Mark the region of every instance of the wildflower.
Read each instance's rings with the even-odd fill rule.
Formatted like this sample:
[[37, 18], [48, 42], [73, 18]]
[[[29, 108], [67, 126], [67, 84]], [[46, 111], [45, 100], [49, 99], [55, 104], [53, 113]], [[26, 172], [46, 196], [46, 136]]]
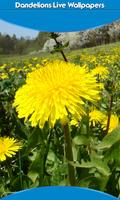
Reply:
[[33, 66], [30, 62], [28, 65], [28, 67], [32, 67]]
[[80, 123], [81, 117], [79, 120], [74, 118], [70, 121], [69, 125], [71, 126], [75, 126], [78, 127], [79, 125], [79, 121]]
[[3, 69], [5, 69], [7, 65], [6, 64], [2, 64], [4, 65], [0, 66], [0, 70]]
[[94, 127], [96, 124], [97, 123], [102, 123], [106, 116], [105, 115], [105, 114], [100, 111], [95, 109], [96, 110], [92, 110], [89, 114], [89, 116], [90, 120], [89, 118], [90, 124], [91, 126], [91, 123]]
[[36, 68], [40, 68], [41, 66], [38, 62], [36, 65]]
[[13, 72], [18, 70], [17, 69], [13, 67], [9, 69], [9, 72]]
[[3, 79], [3, 80], [8, 78], [8, 74], [4, 73], [2, 73], [1, 75], [0, 73], [0, 78]]
[[[119, 126], [119, 119], [117, 115], [112, 114], [110, 119], [110, 123], [108, 133], [112, 132], [113, 130]], [[106, 129], [108, 119], [106, 116], [106, 119], [103, 124], [103, 130], [107, 130]]]
[[44, 65], [48, 62], [48, 59], [44, 59], [40, 62]]
[[15, 155], [17, 151], [21, 148], [21, 146], [16, 139], [7, 137], [0, 137], [0, 161], [5, 161], [7, 157], [11, 157]]
[[102, 66], [98, 66], [96, 67], [92, 70], [92, 74], [96, 76], [97, 75], [101, 76], [100, 77], [100, 78], [105, 79], [108, 77], [109, 73], [108, 69], [106, 67]]
[[25, 86], [23, 86], [16, 92], [14, 104], [18, 113], [18, 118], [25, 118], [26, 121], [28, 118], [32, 126], [37, 126], [38, 124], [42, 128], [47, 120], [49, 122], [50, 128], [54, 126], [57, 120], [61, 120], [67, 117], [69, 112], [72, 116], [78, 116], [79, 119], [81, 115], [85, 114], [83, 107], [85, 99], [86, 100], [93, 102], [99, 99], [99, 85], [96, 81], [95, 77], [90, 73], [88, 73], [86, 69], [71, 63], [67, 63], [62, 61], [55, 61], [46, 64], [45, 67], [40, 68], [28, 74]]

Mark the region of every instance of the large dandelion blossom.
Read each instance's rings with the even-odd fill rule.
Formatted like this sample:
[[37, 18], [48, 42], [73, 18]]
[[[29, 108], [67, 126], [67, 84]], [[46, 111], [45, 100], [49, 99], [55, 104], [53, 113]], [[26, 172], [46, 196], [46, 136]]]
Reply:
[[81, 117], [84, 113], [83, 104], [84, 106], [84, 99], [93, 102], [99, 99], [99, 84], [97, 84], [94, 76], [90, 73], [88, 73], [87, 69], [84, 67], [77, 66], [74, 64], [61, 61], [55, 61], [46, 64], [45, 66], [38, 69], [28, 74], [25, 85], [24, 85], [16, 92], [14, 104], [18, 113], [18, 118], [25, 118], [25, 120], [29, 119], [33, 127], [38, 125], [42, 128], [47, 120], [51, 128], [56, 124], [56, 120], [60, 120], [68, 117], [68, 112], [73, 116]]
[[11, 157], [15, 155], [17, 151], [21, 148], [21, 146], [16, 139], [7, 137], [0, 137], [0, 161], [2, 161], [6, 160], [7, 157]]

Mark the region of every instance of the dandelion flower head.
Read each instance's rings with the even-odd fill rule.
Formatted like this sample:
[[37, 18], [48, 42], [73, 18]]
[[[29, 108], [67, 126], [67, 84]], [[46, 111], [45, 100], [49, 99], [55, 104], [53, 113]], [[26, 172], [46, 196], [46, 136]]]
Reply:
[[0, 137], [0, 160], [1, 162], [6, 160], [7, 157], [11, 157], [15, 155], [16, 153], [21, 147], [20, 143], [18, 143], [18, 141], [16, 139], [7, 137]]
[[52, 62], [47, 62], [45, 66], [35, 70], [33, 72], [29, 73], [26, 80], [26, 84], [24, 85], [16, 92], [14, 104], [13, 104], [16, 109], [18, 113], [18, 118], [23, 118], [30, 121], [32, 126], [34, 127], [38, 125], [42, 128], [47, 120], [51, 128], [55, 125], [56, 121], [68, 117], [68, 112], [73, 116], [78, 116], [78, 119], [85, 113], [83, 107], [86, 100], [93, 102], [99, 99], [100, 88], [98, 83], [96, 83], [96, 78], [92, 74], [88, 72], [86, 68], [78, 66], [72, 63], [67, 63], [63, 61], [54, 61]]
[[92, 70], [92, 74], [96, 76], [97, 75], [101, 76], [100, 77], [100, 78], [105, 79], [108, 77], [109, 73], [108, 69], [107, 68], [107, 67], [102, 66], [98, 66], [96, 67]]
[[96, 124], [97, 123], [102, 123], [106, 116], [105, 115], [105, 114], [100, 111], [96, 109], [92, 110], [89, 114], [89, 116], [90, 120], [89, 118], [90, 122], [90, 126], [92, 124], [94, 127]]

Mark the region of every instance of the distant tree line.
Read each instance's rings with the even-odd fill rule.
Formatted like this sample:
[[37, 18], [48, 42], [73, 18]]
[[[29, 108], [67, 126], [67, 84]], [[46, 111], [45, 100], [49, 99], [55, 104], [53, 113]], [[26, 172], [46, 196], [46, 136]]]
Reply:
[[21, 37], [22, 38], [17, 38], [15, 34], [12, 36], [11, 36], [7, 34], [1, 34], [0, 32], [0, 54], [26, 54], [30, 52], [39, 50], [43, 48], [44, 44], [49, 37], [49, 34], [46, 32], [39, 32], [38, 36], [37, 37], [33, 39]]
[[[68, 49], [74, 49], [90, 47], [106, 44], [114, 42], [120, 41], [120, 20], [117, 21], [112, 23], [95, 29], [85, 30], [87, 31], [81, 31], [77, 34], [78, 33], [75, 34], [74, 39], [71, 36], [68, 40], [69, 42], [69, 46]], [[4, 35], [0, 33], [0, 54], [19, 54], [19, 55], [23, 54], [27, 54], [31, 52], [36, 52], [43, 49], [43, 47], [48, 48], [46, 49], [51, 49], [54, 45], [50, 38], [51, 38], [49, 33], [47, 32], [39, 32], [36, 38], [33, 39], [21, 37], [22, 38], [17, 38], [16, 35], [11, 36], [7, 34], [5, 35], [4, 33]], [[64, 36], [62, 39], [62, 42], [64, 42]], [[63, 37], [65, 34], [67, 33], [63, 33]], [[48, 39], [48, 45], [46, 42]], [[44, 46], [45, 42], [47, 44]]]

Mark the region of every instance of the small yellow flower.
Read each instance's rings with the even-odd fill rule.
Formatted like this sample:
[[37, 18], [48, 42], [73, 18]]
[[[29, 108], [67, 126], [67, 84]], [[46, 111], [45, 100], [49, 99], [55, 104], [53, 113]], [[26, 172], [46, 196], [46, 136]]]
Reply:
[[36, 64], [36, 68], [40, 68], [42, 66], [39, 64], [40, 63]]
[[105, 79], [108, 77], [109, 73], [108, 69], [106, 67], [102, 66], [98, 66], [96, 67], [92, 70], [92, 74], [96, 76], [97, 75], [101, 76], [100, 77], [100, 78]]
[[17, 69], [13, 67], [9, 69], [9, 72], [13, 72], [17, 70]]
[[32, 67], [33, 66], [30, 62], [28, 65], [28, 67]]
[[18, 67], [17, 72], [21, 72], [22, 70], [23, 69], [19, 68]]
[[81, 119], [82, 118], [78, 119], [80, 120], [73, 118], [69, 123], [70, 126], [74, 126], [78, 127], [79, 123]]
[[46, 64], [48, 61], [48, 59], [43, 59], [41, 62], [42, 64]]
[[90, 125], [92, 124], [94, 127], [96, 124], [97, 123], [102, 123], [103, 121], [104, 119], [105, 121], [105, 116], [106, 118], [105, 114], [98, 110], [93, 110], [89, 113], [89, 117]]
[[8, 74], [4, 73], [2, 73], [1, 75], [0, 73], [0, 78], [3, 79], [3, 80], [8, 78]]
[[5, 161], [7, 157], [11, 157], [15, 155], [16, 153], [21, 147], [20, 143], [15, 139], [14, 138], [4, 137], [0, 137], [0, 161]]
[[18, 113], [18, 118], [25, 118], [25, 120], [29, 119], [33, 127], [38, 125], [42, 128], [47, 120], [49, 122], [50, 128], [54, 126], [57, 120], [61, 120], [67, 117], [69, 112], [73, 116], [77, 116], [79, 119], [85, 112], [83, 106], [86, 100], [93, 102], [99, 99], [99, 91], [100, 93], [99, 85], [96, 81], [96, 78], [88, 72], [86, 68], [76, 65], [72, 63], [68, 63], [61, 61], [54, 61], [46, 64], [45, 66], [33, 71], [33, 72], [29, 73], [27, 77], [26, 84], [17, 91], [15, 97], [14, 105]]
[[0, 69], [5, 69], [7, 65], [5, 64], [1, 66], [0, 65]]
[[[113, 130], [119, 126], [119, 119], [117, 115], [112, 114], [110, 120], [109, 130], [108, 133], [112, 132]], [[106, 129], [108, 119], [106, 116], [106, 119], [103, 124], [103, 130], [107, 130]]]

